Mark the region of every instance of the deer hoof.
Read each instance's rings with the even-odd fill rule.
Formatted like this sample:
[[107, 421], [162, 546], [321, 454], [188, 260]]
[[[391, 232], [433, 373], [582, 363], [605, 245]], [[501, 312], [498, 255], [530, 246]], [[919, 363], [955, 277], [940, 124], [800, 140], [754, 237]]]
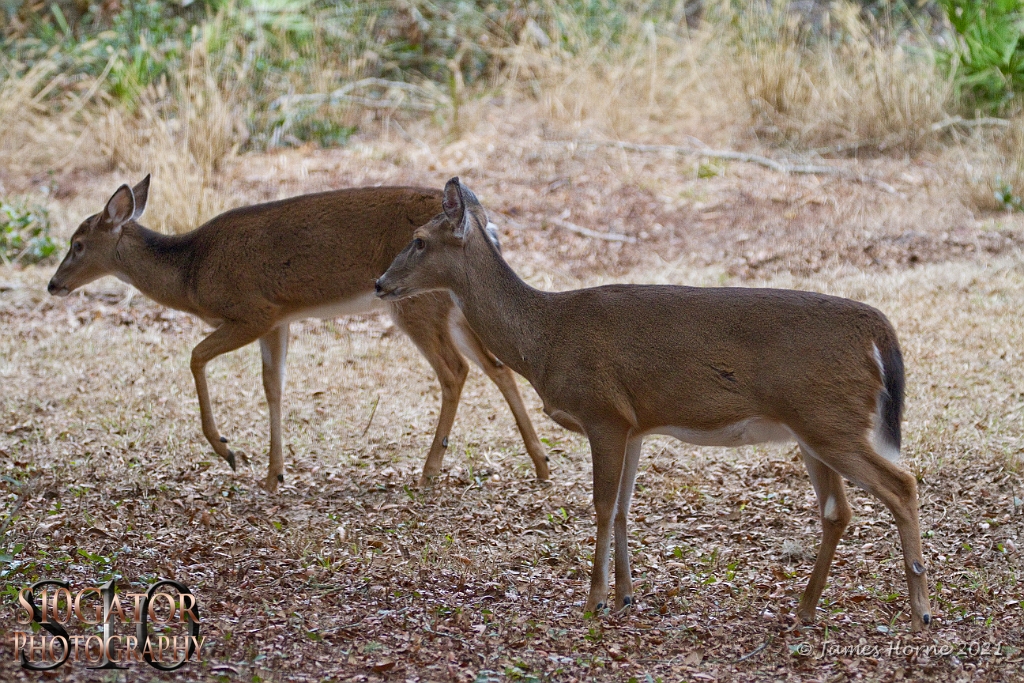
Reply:
[[284, 481], [284, 475], [282, 474], [278, 474], [276, 477], [277, 481], [281, 483], [285, 482]]
[[237, 471], [236, 464], [236, 457], [234, 452], [229, 449], [226, 458], [225, 458], [233, 471]]
[[631, 596], [625, 596], [623, 599], [623, 607], [628, 607], [632, 605], [633, 603]]

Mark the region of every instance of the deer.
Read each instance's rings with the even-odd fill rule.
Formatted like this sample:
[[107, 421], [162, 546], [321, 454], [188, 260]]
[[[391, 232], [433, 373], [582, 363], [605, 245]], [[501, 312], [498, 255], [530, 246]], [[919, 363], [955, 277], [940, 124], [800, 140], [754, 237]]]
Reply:
[[[159, 304], [194, 315], [215, 329], [192, 350], [190, 365], [198, 395], [202, 432], [216, 453], [236, 470], [236, 456], [214, 422], [205, 366], [215, 358], [258, 340], [262, 359], [262, 375], [270, 422], [269, 469], [262, 487], [272, 494], [284, 479], [281, 415], [290, 322], [312, 317], [329, 318], [374, 310], [382, 305], [374, 296], [375, 279], [408, 241], [414, 229], [441, 211], [441, 191], [414, 187], [375, 187], [340, 189], [228, 210], [186, 234], [168, 235], [149, 230], [139, 223], [148, 202], [150, 175], [133, 187], [121, 184], [100, 212], [87, 218], [72, 235], [69, 250], [47, 286], [50, 295], [63, 296], [103, 276], [113, 274]], [[536, 434], [511, 371], [487, 349], [445, 292], [384, 304], [397, 326], [406, 333], [434, 370], [441, 385], [441, 410], [419, 484], [425, 487], [439, 475], [468, 368], [463, 354], [477, 364], [499, 389], [510, 407], [539, 481], [549, 480], [548, 458]], [[495, 226], [490, 237], [498, 244]]]
[[609, 608], [609, 552], [614, 534], [615, 607], [622, 610], [634, 603], [627, 539], [628, 515], [644, 436], [661, 433], [695, 445], [734, 446], [796, 441], [818, 501], [823, 534], [813, 570], [796, 612], [801, 623], [812, 623], [838, 543], [853, 515], [844, 490], [843, 477], [880, 499], [893, 515], [899, 533], [909, 589], [912, 628], [919, 631], [932, 621], [919, 527], [916, 478], [899, 464], [905, 382], [902, 355], [893, 326], [879, 310], [852, 300], [810, 292], [760, 288], [617, 284], [560, 292], [539, 291], [521, 280], [486, 236], [487, 213], [471, 190], [454, 177], [444, 186], [443, 211], [412, 233], [412, 239], [376, 283], [377, 297], [389, 301], [447, 290], [484, 344], [506, 365], [529, 381], [542, 400], [544, 412], [564, 428], [586, 435], [590, 445], [597, 532], [590, 589], [583, 612], [593, 616]]

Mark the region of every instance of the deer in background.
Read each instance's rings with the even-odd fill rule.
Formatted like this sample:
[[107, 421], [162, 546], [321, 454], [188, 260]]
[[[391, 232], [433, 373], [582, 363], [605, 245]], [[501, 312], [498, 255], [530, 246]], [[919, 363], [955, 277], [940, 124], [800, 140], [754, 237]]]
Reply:
[[852, 517], [841, 477], [845, 477], [880, 499], [894, 515], [902, 546], [909, 591], [912, 626], [917, 631], [932, 621], [921, 547], [915, 476], [898, 465], [905, 374], [895, 331], [879, 310], [855, 301], [808, 292], [768, 289], [614, 285], [562, 292], [542, 292], [527, 285], [511, 269], [485, 234], [487, 214], [474, 195], [455, 178], [444, 187], [443, 212], [412, 234], [412, 240], [376, 284], [377, 295], [386, 301], [447, 290], [486, 346], [516, 372], [528, 379], [543, 400], [545, 412], [563, 427], [585, 434], [591, 446], [597, 530], [592, 579], [584, 612], [595, 612], [607, 604], [609, 551], [613, 531], [616, 604], [620, 608], [633, 603], [627, 539], [627, 518], [644, 436], [663, 433], [697, 445], [735, 446], [796, 440], [818, 499], [823, 535], [815, 565], [797, 612], [800, 621], [811, 623], [839, 540]]
[[[374, 280], [409, 240], [414, 229], [441, 211], [441, 191], [409, 187], [380, 187], [337, 190], [235, 209], [217, 216], [190, 233], [173, 236], [156, 233], [138, 224], [148, 201], [149, 175], [133, 188], [122, 184], [101, 212], [86, 219], [73, 234], [68, 252], [47, 287], [50, 293], [61, 297], [102, 276], [115, 275], [158, 303], [193, 314], [216, 329], [192, 350], [191, 367], [197, 389], [203, 433], [217, 454], [235, 468], [237, 459], [216, 427], [204, 368], [213, 358], [259, 340], [262, 358], [264, 387], [270, 414], [269, 470], [263, 487], [273, 493], [283, 478], [281, 407], [290, 322], [310, 317], [327, 318], [370, 311], [379, 304], [374, 297]], [[524, 406], [512, 373], [481, 343], [447, 293], [434, 293], [387, 305], [395, 322], [412, 340], [436, 372], [442, 388], [442, 408], [420, 482], [426, 484], [439, 473], [468, 368], [460, 350], [479, 365], [500, 390], [511, 409], [540, 481], [549, 479], [547, 459]]]

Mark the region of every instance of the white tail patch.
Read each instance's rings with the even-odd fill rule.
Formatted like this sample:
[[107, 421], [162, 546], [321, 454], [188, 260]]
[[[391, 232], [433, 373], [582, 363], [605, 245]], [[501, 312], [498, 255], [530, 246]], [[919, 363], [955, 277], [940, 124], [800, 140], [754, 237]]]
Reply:
[[880, 375], [881, 380], [884, 388], [885, 382], [885, 370], [883, 362], [880, 352], [876, 343], [872, 342], [873, 357], [879, 369]]
[[886, 392], [885, 383], [886, 378], [884, 365], [877, 345], [872, 343], [873, 357], [879, 369], [882, 386], [876, 399], [876, 408], [872, 426], [869, 430], [869, 440], [876, 453], [894, 463], [900, 461], [900, 453], [899, 449], [890, 444], [884, 432], [884, 417], [882, 413], [882, 404], [881, 396], [882, 392]]

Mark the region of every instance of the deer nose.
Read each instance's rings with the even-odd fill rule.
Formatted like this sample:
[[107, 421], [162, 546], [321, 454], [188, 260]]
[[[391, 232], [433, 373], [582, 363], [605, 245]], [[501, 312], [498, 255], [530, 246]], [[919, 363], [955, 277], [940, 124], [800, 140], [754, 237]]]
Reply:
[[53, 279], [50, 280], [48, 284], [47, 289], [48, 293], [52, 295], [57, 291], [57, 287]]
[[375, 281], [375, 295], [379, 296], [383, 293], [383, 289], [381, 285], [381, 280], [379, 279]]

